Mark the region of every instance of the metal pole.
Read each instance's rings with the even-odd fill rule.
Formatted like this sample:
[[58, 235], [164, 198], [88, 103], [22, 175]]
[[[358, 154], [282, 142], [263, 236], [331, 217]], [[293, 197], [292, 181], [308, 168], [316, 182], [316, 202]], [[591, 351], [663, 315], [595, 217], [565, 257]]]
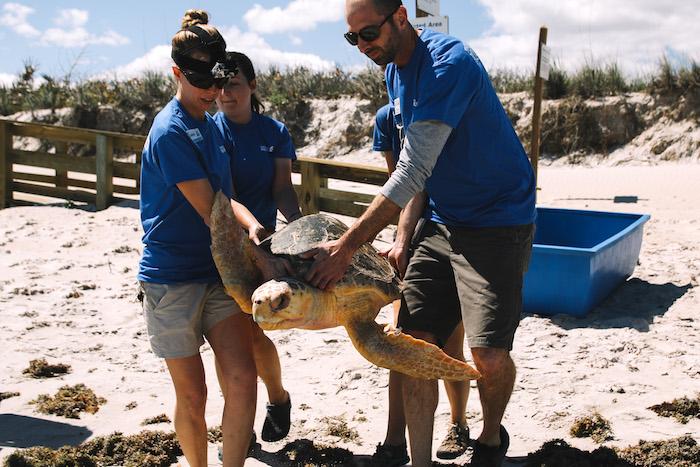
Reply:
[[543, 79], [540, 77], [542, 45], [546, 45], [547, 37], [547, 27], [541, 27], [539, 33], [539, 37], [536, 69], [534, 83], [534, 98], [532, 127], [531, 152], [530, 158], [535, 176], [535, 182], [537, 182], [538, 163], [540, 152], [541, 134], [541, 107], [543, 91]]

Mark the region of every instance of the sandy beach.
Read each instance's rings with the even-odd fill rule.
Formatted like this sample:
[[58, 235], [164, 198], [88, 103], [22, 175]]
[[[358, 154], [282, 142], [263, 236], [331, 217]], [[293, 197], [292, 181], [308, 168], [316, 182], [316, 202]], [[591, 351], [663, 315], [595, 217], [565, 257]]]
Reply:
[[[700, 418], [686, 424], [656, 415], [647, 407], [684, 396], [695, 398], [700, 392], [700, 283], [700, 199], [698, 195], [700, 164], [669, 163], [656, 166], [540, 167], [538, 205], [649, 214], [638, 264], [632, 277], [586, 317], [524, 315], [512, 352], [519, 372], [504, 424], [511, 433], [510, 457], [525, 456], [552, 438], [562, 438], [578, 448], [591, 450], [599, 446], [589, 439], [572, 438], [568, 432], [574, 420], [595, 410], [610, 421], [614, 437], [605, 446], [630, 446], [641, 440], [663, 440], [688, 434], [700, 441]], [[142, 420], [165, 413], [170, 417], [175, 397], [163, 363], [151, 354], [136, 293], [136, 268], [142, 247], [138, 207], [133, 201], [100, 212], [56, 206], [11, 207], [0, 211], [0, 330], [0, 391], [21, 393], [0, 402], [0, 461], [15, 449], [39, 445], [56, 447], [119, 431], [129, 434], [143, 431]], [[353, 348], [343, 328], [318, 331], [278, 331], [269, 333], [279, 349], [285, 383], [293, 399], [292, 430], [284, 441], [263, 444], [260, 459], [248, 459], [246, 466], [277, 465], [273, 454], [291, 440], [304, 439], [348, 449], [357, 456], [368, 455], [385, 438], [388, 372], [365, 361]], [[79, 420], [37, 413], [29, 402], [41, 394], [54, 394], [60, 386], [83, 383], [106, 401], [95, 414], [81, 414]], [[211, 348], [203, 347], [209, 390], [207, 423], [218, 426], [223, 403], [216, 384]], [[71, 365], [70, 373], [50, 379], [34, 379], [22, 373], [32, 359]], [[436, 415], [433, 449], [443, 437], [449, 420], [449, 408], [443, 387]], [[481, 416], [477, 390], [473, 390], [468, 406], [468, 417], [473, 437], [479, 434]], [[267, 394], [260, 382], [255, 429], [260, 433]], [[615, 196], [637, 196], [637, 203], [614, 203]], [[385, 306], [377, 321], [389, 322], [391, 309]], [[217, 465], [215, 445], [210, 445], [210, 465]], [[171, 422], [147, 427], [172, 431]], [[345, 437], [336, 436], [338, 426], [344, 427]]]

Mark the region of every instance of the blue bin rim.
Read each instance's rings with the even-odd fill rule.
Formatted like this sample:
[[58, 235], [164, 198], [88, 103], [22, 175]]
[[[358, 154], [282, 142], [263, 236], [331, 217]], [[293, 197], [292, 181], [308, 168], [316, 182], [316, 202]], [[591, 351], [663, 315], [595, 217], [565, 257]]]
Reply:
[[616, 234], [608, 238], [591, 248], [569, 247], [550, 245], [546, 245], [535, 243], [533, 245], [533, 249], [537, 249], [540, 253], [549, 253], [577, 255], [592, 255], [610, 247], [630, 232], [641, 226], [652, 217], [648, 214], [625, 213], [623, 212], [588, 210], [563, 208], [554, 208], [537, 206], [537, 211], [543, 211], [572, 213], [581, 212], [590, 215], [604, 217], [608, 217], [615, 216], [637, 218], [634, 222]]

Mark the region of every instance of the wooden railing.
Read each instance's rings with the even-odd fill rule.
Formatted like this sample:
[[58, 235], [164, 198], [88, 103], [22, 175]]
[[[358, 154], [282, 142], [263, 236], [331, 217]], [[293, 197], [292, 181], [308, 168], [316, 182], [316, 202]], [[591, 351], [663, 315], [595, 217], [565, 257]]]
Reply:
[[[95, 204], [97, 210], [104, 209], [124, 195], [138, 195], [140, 184], [140, 157], [145, 140], [144, 136], [0, 119], [0, 209], [16, 203], [14, 192]], [[293, 163], [293, 172], [301, 174], [301, 182], [295, 186], [303, 213], [307, 214], [321, 211], [354, 217], [358, 217], [374, 197], [372, 186], [382, 185], [387, 179], [387, 171], [381, 167], [302, 157]], [[20, 149], [17, 138], [36, 138], [33, 142], [39, 149], [29, 151]], [[340, 187], [328, 188], [337, 181], [360, 183], [349, 190]], [[136, 162], [118, 161], [118, 155], [134, 154]], [[74, 151], [77, 144], [89, 155], [79, 157], [68, 153]]]

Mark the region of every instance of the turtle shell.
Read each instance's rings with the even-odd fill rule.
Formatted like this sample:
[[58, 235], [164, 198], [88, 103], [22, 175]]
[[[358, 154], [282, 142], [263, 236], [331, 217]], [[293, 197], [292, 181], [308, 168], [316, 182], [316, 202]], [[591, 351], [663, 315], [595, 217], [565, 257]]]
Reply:
[[[298, 255], [307, 251], [323, 243], [340, 238], [348, 229], [346, 225], [334, 217], [324, 214], [311, 214], [294, 221], [264, 241], [261, 245], [269, 249], [273, 254], [287, 257], [294, 266], [298, 277], [303, 277], [314, 260], [303, 260]], [[340, 283], [363, 283], [380, 282], [385, 287], [389, 285], [398, 287], [398, 279], [394, 270], [386, 258], [380, 256], [377, 250], [367, 242], [357, 250], [353, 256], [351, 264]]]

